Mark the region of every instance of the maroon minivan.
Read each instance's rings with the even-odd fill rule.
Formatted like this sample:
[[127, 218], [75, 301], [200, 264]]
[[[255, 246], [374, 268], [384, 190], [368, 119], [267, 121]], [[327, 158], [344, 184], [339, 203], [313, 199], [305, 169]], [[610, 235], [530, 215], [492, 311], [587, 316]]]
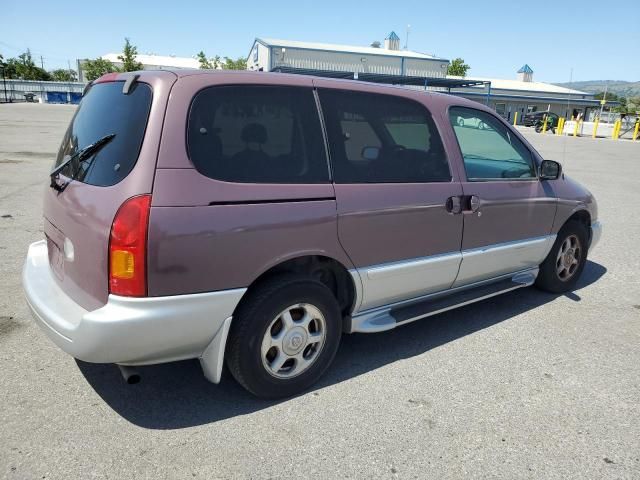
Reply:
[[455, 96], [349, 81], [257, 72], [212, 72], [179, 70], [104, 75], [89, 86], [63, 140], [44, 199], [44, 240], [31, 244], [22, 276], [26, 297], [37, 323], [59, 347], [84, 362], [117, 363], [125, 373], [137, 366], [199, 357], [206, 378], [219, 383], [224, 361], [237, 381], [254, 394], [266, 397], [292, 396], [315, 383], [335, 357], [342, 333], [382, 331], [453, 308], [533, 284], [552, 293], [572, 290], [601, 231], [595, 199], [587, 190], [565, 176], [558, 163], [543, 159], [516, 130], [485, 106]]

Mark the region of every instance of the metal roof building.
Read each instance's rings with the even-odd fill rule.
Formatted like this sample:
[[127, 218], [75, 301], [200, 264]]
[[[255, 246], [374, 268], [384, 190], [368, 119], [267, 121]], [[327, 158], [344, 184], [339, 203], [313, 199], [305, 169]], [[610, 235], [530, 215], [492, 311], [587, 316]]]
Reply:
[[518, 112], [518, 122], [522, 121], [525, 113], [536, 111], [551, 111], [568, 118], [576, 116], [586, 117], [599, 109], [599, 101], [595, 99], [593, 94], [545, 83], [533, 81], [533, 69], [525, 63], [517, 72], [517, 79], [506, 79], [446, 76], [449, 60], [433, 55], [400, 49], [400, 39], [394, 31], [385, 38], [384, 48], [368, 47], [287, 40], [259, 37], [255, 39], [247, 59], [247, 69], [254, 70], [282, 72], [337, 78], [348, 78], [371, 82], [402, 85], [412, 88], [421, 88], [443, 91], [468, 98], [491, 106], [498, 113], [512, 122]]
[[[172, 55], [166, 56], [151, 54], [137, 54], [135, 57], [136, 61], [142, 63], [146, 70], [150, 70], [172, 68], [191, 69], [200, 67], [197, 59], [193, 57], [179, 57]], [[115, 66], [122, 66], [122, 61], [117, 57], [123, 54], [117, 53], [109, 53], [102, 56], [102, 59], [111, 61]]]
[[[181, 69], [195, 69], [199, 68], [199, 61], [193, 57], [179, 57], [170, 55], [166, 56], [151, 54], [139, 54], [135, 56], [136, 61], [142, 63], [144, 70]], [[122, 67], [123, 63], [118, 57], [122, 55], [121, 53], [109, 53], [99, 57], [111, 62], [117, 67]], [[77, 65], [79, 76], [79, 81], [84, 82], [86, 81], [83, 68], [85, 60], [78, 60]]]
[[392, 31], [385, 40], [384, 48], [367, 47], [322, 43], [306, 42], [259, 37], [255, 39], [248, 57], [247, 68], [251, 70], [273, 71], [279, 69], [296, 69], [409, 76], [445, 78], [449, 60], [432, 55], [406, 50], [399, 50], [400, 38]]
[[[600, 103], [591, 93], [542, 82], [533, 81], [533, 70], [527, 63], [517, 71], [517, 79], [503, 79], [479, 77], [470, 77], [465, 80], [471, 80], [486, 81], [484, 85], [473, 85], [462, 88], [452, 88], [451, 93], [484, 103], [488, 103], [496, 112], [511, 121], [518, 112], [518, 123], [521, 123], [524, 114], [535, 111], [550, 111], [567, 118], [575, 117], [579, 115], [583, 118], [588, 118], [590, 114], [599, 111]], [[449, 76], [448, 78], [462, 78]]]

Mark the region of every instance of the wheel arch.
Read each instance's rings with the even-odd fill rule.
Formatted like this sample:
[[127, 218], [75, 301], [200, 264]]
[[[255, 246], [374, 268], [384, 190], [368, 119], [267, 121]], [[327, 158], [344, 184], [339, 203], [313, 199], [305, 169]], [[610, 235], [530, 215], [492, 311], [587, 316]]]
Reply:
[[590, 227], [591, 223], [591, 215], [586, 208], [580, 208], [572, 213], [572, 215], [566, 221], [576, 220], [583, 224], [587, 227]]
[[249, 285], [238, 306], [249, 296], [256, 286], [275, 276], [290, 273], [303, 274], [318, 280], [330, 289], [338, 301], [343, 317], [347, 317], [355, 309], [360, 289], [357, 284], [359, 280], [353, 276], [345, 265], [335, 258], [321, 254], [302, 254], [286, 259], [281, 259], [277, 262], [264, 268]]
[[580, 223], [584, 226], [587, 233], [588, 242], [590, 243], [592, 234], [591, 229], [591, 221], [592, 221], [590, 212], [585, 208], [579, 208], [572, 213], [565, 221], [562, 225], [561, 228], [569, 222], [572, 221], [576, 221]]
[[583, 224], [588, 229], [591, 227], [592, 215], [587, 203], [581, 202], [572, 202], [559, 199], [555, 217], [553, 222], [552, 233], [556, 234], [570, 221], [577, 221]]

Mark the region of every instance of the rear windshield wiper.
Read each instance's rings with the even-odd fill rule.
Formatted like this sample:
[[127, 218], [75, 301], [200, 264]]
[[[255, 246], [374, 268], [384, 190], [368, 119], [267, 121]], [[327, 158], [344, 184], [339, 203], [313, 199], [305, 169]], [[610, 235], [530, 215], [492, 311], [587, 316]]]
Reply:
[[74, 180], [80, 169], [80, 164], [97, 153], [117, 135], [113, 134], [110, 134], [101, 138], [70, 156], [65, 159], [62, 163], [53, 169], [50, 173], [51, 182], [50, 187], [60, 192], [64, 190], [69, 182], [62, 185], [58, 184], [56, 180], [59, 174], [73, 161], [77, 159], [78, 163], [78, 170], [72, 175], [71, 180]]

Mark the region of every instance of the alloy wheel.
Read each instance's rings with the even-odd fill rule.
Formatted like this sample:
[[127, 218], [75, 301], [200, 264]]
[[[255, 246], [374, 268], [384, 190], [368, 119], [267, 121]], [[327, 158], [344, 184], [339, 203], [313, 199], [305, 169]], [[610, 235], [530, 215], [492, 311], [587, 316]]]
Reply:
[[580, 241], [576, 235], [569, 235], [562, 243], [558, 251], [556, 262], [556, 271], [558, 278], [562, 281], [567, 281], [573, 277], [579, 266], [582, 258], [582, 249]]
[[318, 308], [310, 304], [304, 303], [290, 306], [278, 314], [271, 322], [264, 335], [261, 348], [261, 354], [263, 365], [267, 372], [276, 378], [285, 379], [294, 377], [302, 373], [312, 366], [317, 359], [325, 343], [326, 335], [326, 324], [325, 317]]

